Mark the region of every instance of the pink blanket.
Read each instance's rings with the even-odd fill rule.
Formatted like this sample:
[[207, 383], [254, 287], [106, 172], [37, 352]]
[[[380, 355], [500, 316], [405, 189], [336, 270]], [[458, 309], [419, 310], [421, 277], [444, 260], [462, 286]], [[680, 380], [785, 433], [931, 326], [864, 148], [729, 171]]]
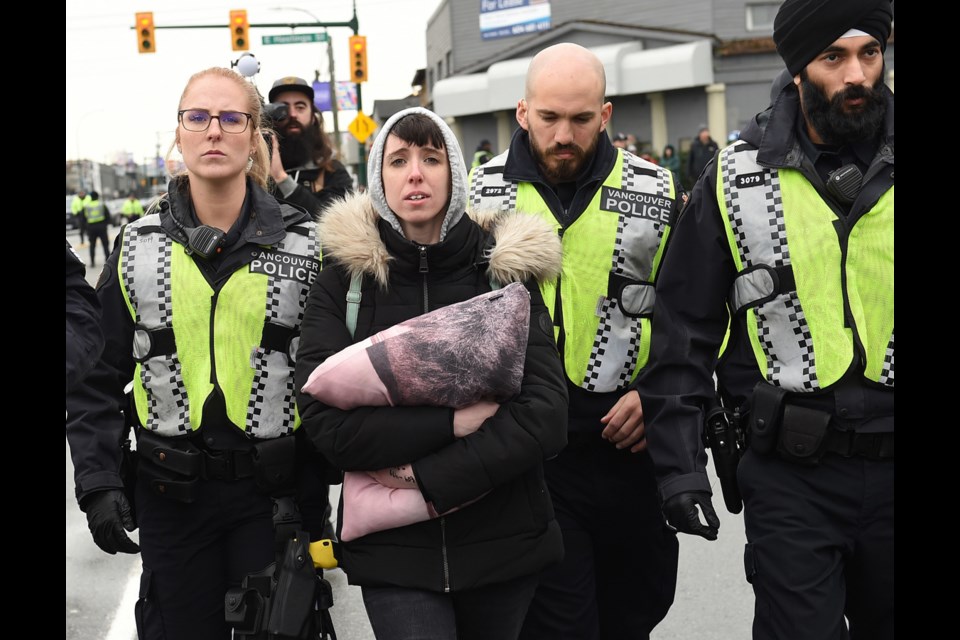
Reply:
[[[363, 406], [409, 406], [424, 405], [462, 408], [483, 399], [503, 402], [520, 392], [529, 326], [529, 294], [522, 284], [514, 284], [417, 317], [389, 328], [330, 357], [312, 372], [303, 390], [324, 403], [345, 410]], [[379, 483], [372, 473], [347, 471], [344, 475], [341, 540], [349, 541], [373, 532], [419, 522], [439, 516], [418, 490], [390, 488]]]

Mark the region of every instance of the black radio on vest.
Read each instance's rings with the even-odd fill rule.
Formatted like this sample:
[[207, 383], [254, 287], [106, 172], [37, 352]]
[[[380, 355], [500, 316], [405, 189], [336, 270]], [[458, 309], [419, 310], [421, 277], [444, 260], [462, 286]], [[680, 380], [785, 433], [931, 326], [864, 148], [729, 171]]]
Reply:
[[[187, 255], [195, 254], [204, 259], [208, 259], [218, 251], [225, 235], [222, 231], [209, 225], [202, 225], [198, 227], [187, 227], [179, 220], [175, 214], [171, 213], [171, 218], [186, 240], [186, 251]], [[169, 203], [165, 200], [161, 200], [159, 207], [166, 212], [169, 208]]]

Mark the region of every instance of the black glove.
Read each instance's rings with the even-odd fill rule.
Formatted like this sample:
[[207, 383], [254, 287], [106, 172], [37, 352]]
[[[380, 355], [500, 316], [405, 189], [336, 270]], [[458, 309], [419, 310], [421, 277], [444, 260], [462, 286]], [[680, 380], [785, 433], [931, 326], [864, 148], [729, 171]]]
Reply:
[[116, 489], [110, 489], [92, 494], [84, 500], [83, 506], [94, 541], [102, 550], [112, 555], [120, 552], [133, 554], [140, 552], [140, 547], [128, 537], [124, 530], [133, 531], [136, 527], [134, 522], [130, 505], [123, 491]]
[[[710, 494], [704, 491], [692, 491], [675, 494], [665, 501], [662, 508], [669, 524], [682, 533], [699, 535], [708, 540], [716, 540], [720, 523], [712, 503]], [[698, 505], [708, 526], [703, 526], [697, 509]]]

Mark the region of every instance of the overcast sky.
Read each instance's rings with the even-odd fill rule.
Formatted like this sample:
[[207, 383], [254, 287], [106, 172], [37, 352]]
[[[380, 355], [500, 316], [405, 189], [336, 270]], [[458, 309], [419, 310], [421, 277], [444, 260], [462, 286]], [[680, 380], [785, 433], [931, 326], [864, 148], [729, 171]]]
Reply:
[[[161, 156], [165, 156], [173, 137], [178, 99], [190, 74], [210, 66], [229, 66], [242, 52], [233, 52], [227, 25], [230, 9], [246, 9], [250, 23], [314, 22], [307, 13], [291, 10], [272, 10], [277, 7], [305, 8], [323, 22], [348, 22], [352, 16], [352, 0], [136, 0], [66, 0], [66, 110], [65, 159], [85, 158], [112, 163], [120, 151], [130, 151], [138, 164], [155, 154], [159, 142]], [[406, 97], [416, 70], [426, 65], [425, 33], [427, 21], [442, 0], [356, 0], [360, 34], [367, 36], [369, 81], [363, 85], [363, 109], [370, 115], [374, 100]], [[265, 97], [275, 78], [294, 74], [312, 82], [315, 68], [321, 70], [321, 80], [328, 80], [326, 43], [261, 45], [261, 36], [293, 33], [287, 28], [251, 28], [251, 51], [262, 64], [255, 82]], [[217, 29], [156, 30], [156, 54], [139, 54], [132, 25], [137, 11], [152, 11], [157, 26], [223, 24]], [[349, 28], [330, 29], [338, 80], [348, 79], [347, 65]], [[340, 127], [344, 132], [356, 113], [341, 113]], [[319, 29], [298, 29], [296, 33], [315, 32]]]

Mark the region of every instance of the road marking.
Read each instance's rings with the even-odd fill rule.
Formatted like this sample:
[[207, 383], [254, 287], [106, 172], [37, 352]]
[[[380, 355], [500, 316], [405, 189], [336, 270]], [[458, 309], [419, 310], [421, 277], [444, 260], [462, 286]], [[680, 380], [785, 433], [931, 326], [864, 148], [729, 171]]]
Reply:
[[120, 603], [105, 640], [131, 640], [137, 637], [134, 608], [139, 595], [139, 589], [141, 566], [140, 562], [134, 562], [131, 568], [126, 586]]

